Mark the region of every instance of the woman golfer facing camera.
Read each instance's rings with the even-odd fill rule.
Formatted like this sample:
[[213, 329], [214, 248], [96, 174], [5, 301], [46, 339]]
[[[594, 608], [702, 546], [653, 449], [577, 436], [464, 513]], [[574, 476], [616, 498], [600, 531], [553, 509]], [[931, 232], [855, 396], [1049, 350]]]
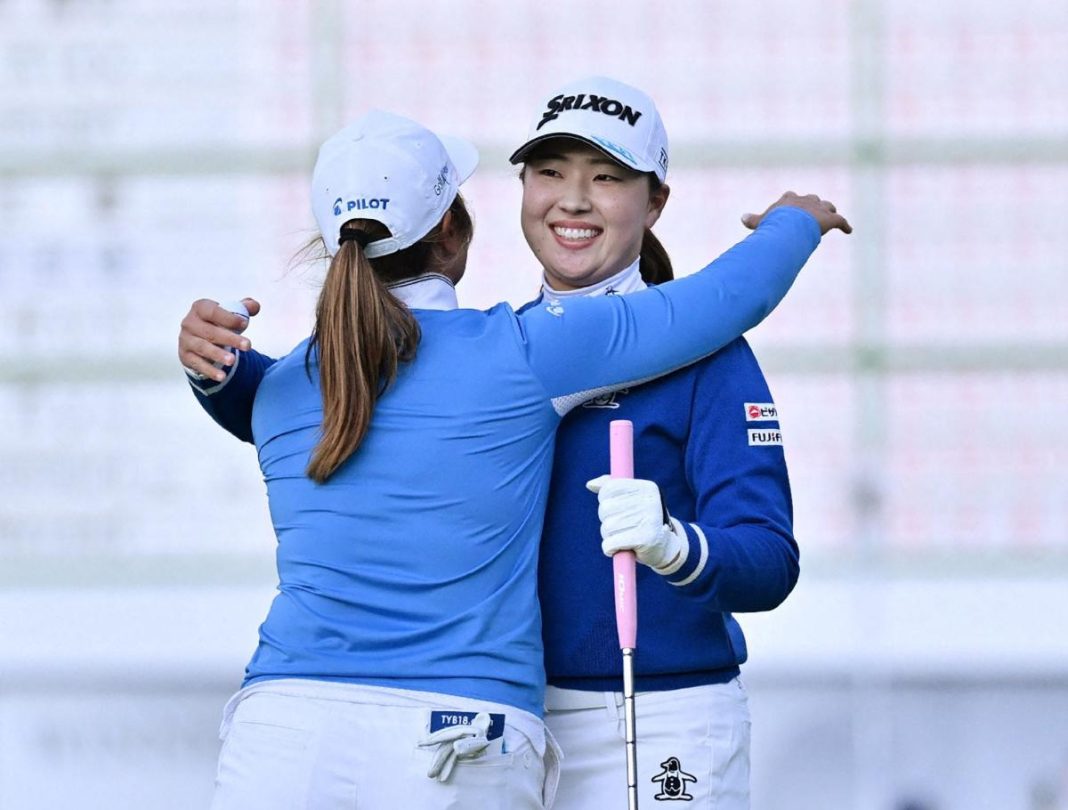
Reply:
[[[738, 668], [747, 658], [744, 634], [733, 612], [772, 610], [788, 595], [798, 577], [798, 548], [792, 535], [790, 488], [775, 406], [757, 361], [744, 338], [738, 338], [715, 354], [665, 377], [585, 402], [563, 418], [558, 434], [539, 568], [547, 680], [546, 723], [564, 752], [557, 803], [561, 810], [627, 807], [628, 781], [623, 741], [624, 688], [615, 629], [613, 567], [602, 555], [633, 549], [639, 562], [636, 589], [640, 628], [636, 653], [637, 766], [634, 796], [646, 808], [663, 801], [690, 801], [690, 807], [742, 810], [749, 807], [749, 710]], [[574, 81], [548, 96], [535, 115], [528, 139], [511, 158], [523, 164], [523, 230], [544, 269], [544, 289], [532, 307], [589, 296], [630, 295], [673, 277], [669, 257], [650, 231], [668, 199], [666, 132], [652, 99], [634, 87], [601, 76]], [[636, 479], [599, 478], [609, 470], [609, 423], [619, 418], [634, 423]], [[587, 481], [599, 494], [600, 503], [586, 489]]]
[[[279, 585], [241, 689], [226, 710], [214, 808], [541, 807], [552, 802], [556, 755], [541, 720], [544, 680], [535, 570], [556, 427], [571, 407], [595, 394], [675, 369], [716, 349], [759, 321], [778, 302], [834, 217], [802, 199], [770, 209], [751, 237], [695, 276], [638, 295], [553, 304], [518, 315], [505, 303], [486, 311], [458, 309], [452, 287], [463, 275], [471, 226], [456, 190], [477, 162], [473, 147], [440, 139], [414, 122], [376, 111], [363, 117], [323, 144], [312, 179], [313, 210], [331, 258], [311, 337], [278, 361], [248, 350], [231, 356], [209, 344], [236, 345], [235, 335], [217, 326], [225, 314], [198, 302], [183, 326], [180, 354], [183, 364], [206, 377], [194, 385], [205, 408], [233, 433], [255, 442], [278, 541]], [[234, 365], [220, 376], [209, 363], [227, 358]]]

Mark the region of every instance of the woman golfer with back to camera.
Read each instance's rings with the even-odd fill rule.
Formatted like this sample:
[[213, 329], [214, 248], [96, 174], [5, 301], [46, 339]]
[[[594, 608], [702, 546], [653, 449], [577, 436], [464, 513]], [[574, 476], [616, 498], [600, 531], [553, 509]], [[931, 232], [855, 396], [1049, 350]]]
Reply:
[[[740, 810], [749, 806], [749, 711], [738, 668], [748, 656], [741, 628], [731, 613], [774, 609], [789, 593], [798, 576], [798, 549], [792, 535], [791, 496], [775, 406], [754, 355], [742, 337], [717, 353], [665, 377], [587, 401], [564, 417], [558, 434], [539, 570], [547, 674], [546, 723], [564, 751], [557, 808], [627, 807], [627, 782], [623, 743], [623, 688], [614, 614], [612, 567], [602, 555], [633, 549], [639, 562], [637, 596], [640, 631], [636, 658], [638, 797], [647, 808], [657, 800], [691, 800], [694, 807]], [[532, 307], [589, 296], [628, 295], [673, 277], [669, 258], [650, 230], [666, 204], [668, 139], [653, 101], [639, 90], [611, 79], [593, 77], [573, 82], [550, 96], [535, 117], [528, 140], [511, 158], [523, 164], [522, 224], [527, 241], [544, 267], [543, 291]], [[617, 418], [634, 422], [636, 480], [600, 478], [609, 468], [608, 423]]]
[[[470, 229], [456, 188], [474, 167], [473, 148], [442, 142], [418, 124], [373, 112], [328, 140], [321, 149], [312, 184], [312, 207], [331, 258], [311, 338], [277, 361], [250, 350], [230, 352], [211, 345], [249, 345], [229, 331], [240, 321], [207, 301], [197, 302], [183, 323], [179, 355], [185, 367], [205, 378], [193, 382], [199, 400], [222, 425], [256, 445], [278, 540], [279, 591], [265, 621], [241, 691], [230, 701], [225, 718], [214, 808], [365, 807], [541, 807], [552, 799], [554, 757], [541, 720], [544, 681], [535, 571], [555, 431], [561, 415], [591, 392], [616, 388], [698, 359], [753, 325], [778, 301], [824, 232], [845, 222], [810, 199], [789, 197], [764, 215], [755, 234], [701, 273], [639, 297], [568, 302], [516, 314], [505, 304], [483, 312], [456, 308], [453, 286], [464, 273]], [[587, 357], [571, 357], [574, 345], [587, 346]], [[222, 373], [210, 365], [220, 361], [233, 367]]]

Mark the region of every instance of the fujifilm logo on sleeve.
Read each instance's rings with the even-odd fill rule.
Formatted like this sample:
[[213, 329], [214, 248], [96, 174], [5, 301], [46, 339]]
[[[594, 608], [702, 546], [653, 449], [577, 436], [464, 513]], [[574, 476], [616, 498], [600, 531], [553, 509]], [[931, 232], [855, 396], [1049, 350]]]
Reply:
[[538, 131], [546, 123], [559, 117], [559, 113], [570, 110], [588, 110], [623, 120], [631, 126], [635, 125], [642, 115], [642, 111], [637, 111], [617, 100], [597, 95], [583, 93], [573, 96], [558, 95], [547, 102], [547, 108], [536, 128]]
[[783, 445], [782, 432], [777, 429], [748, 429], [748, 442], [749, 446], [758, 446]]

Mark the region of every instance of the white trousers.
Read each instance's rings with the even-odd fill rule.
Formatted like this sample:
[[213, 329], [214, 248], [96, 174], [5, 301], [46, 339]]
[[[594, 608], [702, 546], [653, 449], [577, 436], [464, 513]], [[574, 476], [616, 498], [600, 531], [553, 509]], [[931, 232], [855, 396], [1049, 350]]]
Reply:
[[[729, 683], [658, 692], [639, 692], [635, 699], [639, 807], [646, 808], [663, 807], [665, 802], [686, 802], [685, 807], [721, 810], [749, 810], [750, 719], [747, 695], [738, 678]], [[545, 723], [564, 751], [555, 810], [598, 810], [627, 807], [627, 786], [623, 694], [548, 688]]]
[[[440, 694], [345, 684], [287, 679], [260, 683], [239, 691], [227, 705], [220, 733], [222, 741], [212, 810], [344, 810], [472, 808], [540, 810], [551, 806], [558, 774], [558, 750], [539, 718], [512, 707]], [[430, 731], [432, 713], [482, 711], [505, 715], [503, 739], [490, 753], [476, 759], [458, 761], [446, 783], [426, 776], [435, 752], [417, 745]]]

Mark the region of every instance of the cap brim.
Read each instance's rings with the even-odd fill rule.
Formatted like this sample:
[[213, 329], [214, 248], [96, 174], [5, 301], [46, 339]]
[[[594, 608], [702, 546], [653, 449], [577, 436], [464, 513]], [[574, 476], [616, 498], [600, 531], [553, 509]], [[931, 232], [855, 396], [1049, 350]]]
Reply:
[[517, 164], [525, 161], [531, 152], [539, 145], [553, 139], [568, 139], [578, 141], [595, 149], [620, 165], [642, 173], [655, 173], [655, 167], [639, 165], [623, 159], [621, 155], [615, 154], [594, 140], [573, 133], [555, 132], [542, 135], [527, 142], [513, 153], [510, 159], [510, 164]]
[[438, 135], [438, 138], [444, 147], [457, 172], [458, 177], [461, 184], [467, 180], [474, 172], [479, 162], [479, 154], [474, 145], [467, 141], [458, 137]]

